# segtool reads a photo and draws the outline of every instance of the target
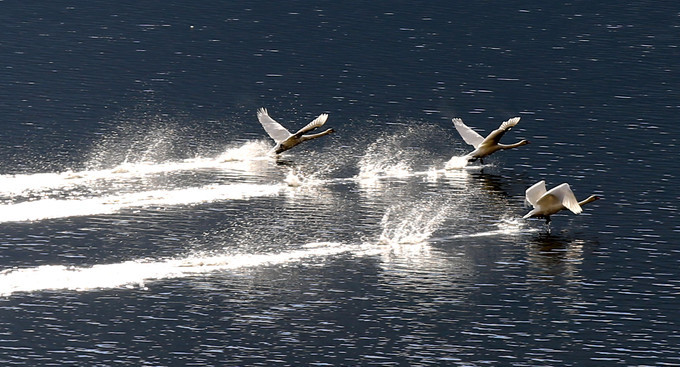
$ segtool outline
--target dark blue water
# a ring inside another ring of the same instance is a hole
[[[556,365],[680,365],[680,301],[677,138],[680,7],[671,1],[575,2],[522,6],[505,2],[348,5],[340,2],[249,3],[236,2],[168,3],[51,2],[42,5],[3,0],[0,4],[0,321],[0,362],[4,365]],[[524,190],[541,179],[550,187],[568,181],[579,200],[593,193],[602,197],[577,216],[566,211],[554,216],[549,228],[540,220],[524,220]],[[527,138],[529,145],[496,154],[465,169],[443,169],[450,158],[470,152],[450,122],[456,116],[484,135],[515,115],[522,121],[502,138],[506,144]],[[259,106],[292,131],[326,112],[335,134],[300,145],[276,160],[265,154],[273,145],[255,117]]]

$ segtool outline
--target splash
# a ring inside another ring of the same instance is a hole
[[[238,147],[228,149],[223,153],[219,155],[216,159],[219,162],[241,161],[245,161],[253,159],[268,159],[272,157],[268,154],[271,149],[271,146],[262,140],[256,141],[249,141]]]
[[[422,206],[412,210],[396,207],[390,208],[383,218],[384,231],[380,237],[380,242],[369,242],[358,244],[345,244],[337,242],[310,242],[290,251],[255,253],[194,254],[159,260],[147,259],[137,259],[117,263],[82,266],[46,265],[28,268],[17,268],[0,271],[0,296],[9,296],[16,293],[35,292],[50,290],[90,291],[115,288],[137,288],[146,289],[148,283],[165,279],[185,278],[198,275],[232,271],[249,268],[269,266],[305,261],[305,265],[315,265],[327,257],[347,253],[356,256],[380,256],[386,262],[383,266],[394,266],[390,263],[397,256],[421,266],[426,263],[430,266],[439,266],[440,260],[426,241],[443,222],[446,210],[433,214],[425,214],[417,212],[429,208]],[[464,238],[519,233],[522,225],[520,220],[505,220],[498,223],[498,230],[478,233],[458,235],[454,238]],[[394,219],[404,215],[404,219]],[[430,209],[436,209],[433,205]]]
[[[441,171],[433,167],[429,169],[424,173],[426,182],[434,183],[438,181]]]
[[[504,218],[494,224],[497,229],[473,233],[461,234],[446,237],[445,239],[475,238],[478,237],[486,237],[502,235],[519,235],[523,233],[539,231],[535,228],[526,228],[525,224],[526,222],[518,218]]]
[[[110,214],[127,208],[174,205],[194,205],[208,202],[228,200],[243,200],[253,197],[278,195],[284,185],[243,184],[213,185],[173,190],[156,190],[81,199],[45,199],[14,204],[0,205],[0,222],[30,221],[79,216]]]
[[[381,177],[405,177],[410,175],[411,169],[404,156],[404,150],[400,148],[400,143],[403,139],[403,136],[395,135],[397,136],[384,137],[377,139],[374,143],[370,144],[359,162],[359,173],[356,177],[361,180],[370,180],[377,179]]]
[[[407,177],[411,175],[411,170],[408,164],[404,162],[388,163],[390,162],[360,162],[360,171],[356,178],[364,180],[377,179],[383,177],[393,177],[391,178]]]
[[[296,188],[304,187],[308,188],[309,187],[320,186],[327,182],[327,181],[317,178],[316,174],[312,174],[308,175],[294,169],[290,169],[285,177],[284,181],[288,186]],[[337,181],[341,183],[342,179],[337,180],[329,180],[332,181]]]
[[[293,187],[298,187],[302,186],[304,178],[302,178],[300,174],[296,173],[294,170],[290,170],[286,176],[285,180],[284,180],[288,186]]]
[[[449,205],[447,202],[439,203],[433,201],[418,204],[414,206],[398,205],[390,207],[386,212],[381,221],[383,231],[380,236],[380,243],[387,244],[412,244],[421,243],[427,240],[439,227],[445,220],[449,211]]]
[[[498,230],[500,234],[516,234],[521,232],[525,227],[526,221],[519,218],[502,218],[497,224]]]
[[[5,270],[0,273],[0,296],[7,296],[19,292],[31,292],[49,290],[71,290],[82,291],[111,288],[131,288],[136,287],[145,288],[147,282],[164,279],[181,278],[214,272],[235,270],[243,268],[274,265],[294,262],[309,258],[329,256],[353,250],[353,246],[330,242],[308,243],[298,250],[276,253],[252,254],[226,254],[207,256],[196,255],[157,261],[149,260],[134,260],[118,263],[96,265],[89,267],[77,267],[57,265],[48,265],[30,268]]]
[[[146,161],[132,162],[123,162],[111,168],[77,171],[70,170],[56,173],[40,173],[9,175],[0,175],[0,196],[11,196],[46,191],[62,190],[85,185],[90,185],[95,182],[118,181],[164,173],[208,169],[230,169],[248,172],[252,171],[252,161],[268,159],[266,155],[267,145],[260,141],[250,141],[240,146],[228,149],[217,157],[207,158],[200,157],[168,162],[156,163]]]
[[[171,154],[176,141],[182,136],[180,126],[167,115],[143,113],[142,115],[132,116],[119,116],[118,121],[113,131],[110,131],[94,144],[87,161],[86,167],[95,169],[133,162],[160,162]]]
[[[469,161],[469,157],[467,156],[453,156],[445,165],[445,169],[449,170],[458,169],[463,169],[467,167]]]
[[[355,178],[363,188],[376,189],[382,186],[381,179],[386,178],[402,178],[409,177],[411,173],[410,167],[404,162],[388,162],[389,158],[379,158],[375,160],[371,157],[365,156],[360,162],[360,170],[358,174]]]

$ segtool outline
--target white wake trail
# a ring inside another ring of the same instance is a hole
[[[11,269],[0,272],[0,296],[7,296],[19,292],[32,292],[50,290],[71,290],[82,291],[126,287],[144,287],[146,282],[164,279],[180,278],[215,272],[233,270],[241,268],[283,264],[314,257],[324,257],[350,251],[355,247],[339,243],[326,242],[306,244],[301,249],[278,253],[256,254],[229,254],[209,256],[194,256],[157,261],[145,260],[133,260],[119,263],[95,265],[90,267],[74,267],[58,265],[48,265],[31,268]]]
[[[271,196],[277,195],[287,187],[283,184],[251,184],[242,183],[238,184],[217,185],[217,184],[174,190],[156,190],[82,199],[45,199],[12,204],[0,205],[0,223],[5,222],[30,221],[78,216],[111,214],[127,208],[174,205],[192,205],[216,201],[233,200],[242,200],[254,197]]]
[[[266,154],[268,146],[260,141],[252,141],[235,148],[228,149],[223,153],[215,157],[185,159],[180,161],[156,162],[124,162],[112,168],[75,171],[69,170],[62,172],[54,172],[0,175],[0,196],[12,196],[30,192],[50,191],[91,184],[97,182],[126,180],[164,173],[208,169],[227,169],[245,172],[249,172],[252,168],[253,161],[264,160],[271,160]]]
[[[428,239],[443,221],[438,215],[430,216],[418,216],[414,210],[410,219],[416,221],[415,225],[407,225],[405,220],[386,227],[379,241],[371,243],[349,244],[334,242],[315,242],[306,244],[297,249],[275,253],[265,253],[259,254],[247,253],[208,255],[193,255],[161,260],[141,259],[115,263],[80,267],[59,265],[46,265],[29,268],[17,268],[0,271],[0,296],[10,296],[16,293],[37,292],[51,290],[89,291],[116,288],[145,288],[147,283],[165,279],[183,278],[248,268],[284,264],[318,258],[322,260],[328,257],[346,253],[356,256],[380,256],[384,258],[391,258],[396,255],[415,258],[419,264],[427,260],[422,257],[432,256],[429,250]],[[521,222],[506,221],[499,224],[498,230],[476,233],[456,235],[448,238],[456,238],[516,234],[521,233]],[[385,216],[387,222],[395,212]]]

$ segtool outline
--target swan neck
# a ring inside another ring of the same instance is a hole
[[[503,149],[510,149],[515,148],[526,144],[528,143],[524,140],[523,140],[516,143],[507,145],[503,144],[499,144],[497,145]]]
[[[308,140],[313,139],[329,134],[333,132],[333,129],[329,129],[320,133],[314,134],[303,135],[301,138],[303,140]]]
[[[594,201],[600,198],[594,195],[592,195],[587,198],[579,202],[579,205],[582,206],[589,203]]]

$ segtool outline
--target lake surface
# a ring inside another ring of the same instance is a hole
[[[473,366],[680,365],[680,223],[678,219],[678,150],[680,7],[672,1],[574,2],[521,6],[504,2],[346,5],[340,2],[161,2],[129,3],[51,1],[48,5],[2,0],[0,47],[0,252],[0,364],[5,365],[450,365]],[[580,200],[593,193],[603,197],[576,215],[566,212],[555,215],[549,227],[541,220],[525,220],[524,190],[543,179],[550,188],[567,181]],[[484,136],[515,115],[522,121],[502,138],[506,144],[526,139],[532,143],[459,168],[450,165],[471,149],[456,132],[450,119],[458,117]],[[256,119],[259,106],[292,131],[325,112],[334,134],[299,145],[276,159],[267,154],[274,145]]]

